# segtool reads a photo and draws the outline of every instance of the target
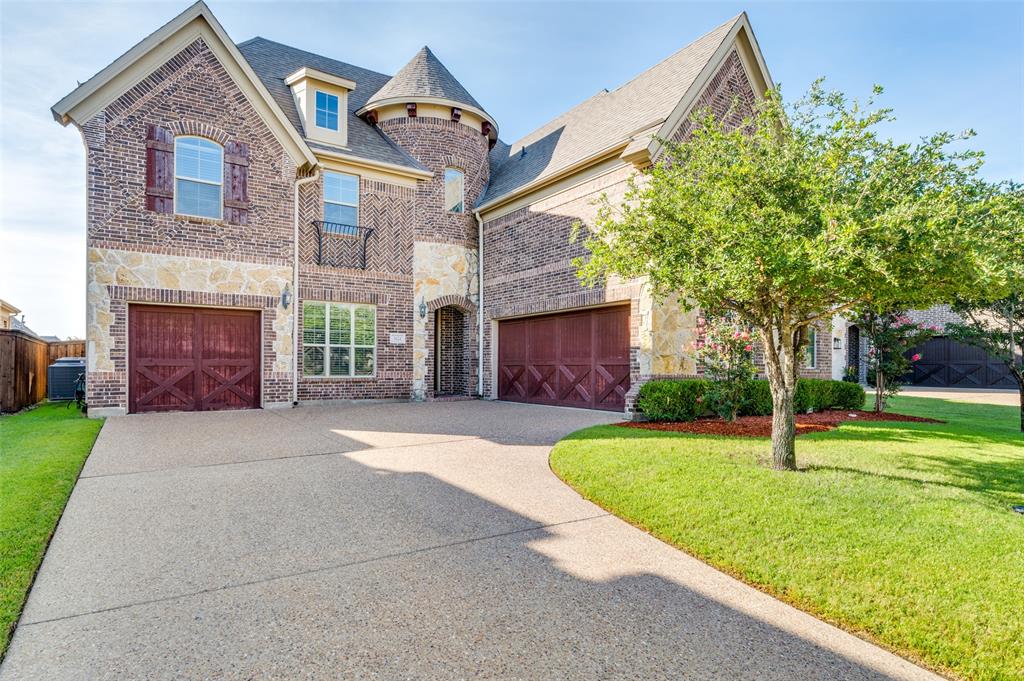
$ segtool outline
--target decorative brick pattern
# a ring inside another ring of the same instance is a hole
[[[488,146],[487,137],[459,122],[428,117],[390,119],[379,124],[380,129],[434,174],[430,180],[420,182],[416,192],[415,230],[414,237],[417,241],[432,241],[458,244],[476,249],[477,235],[477,222],[468,208],[475,205],[489,179]],[[461,214],[445,212],[444,204],[444,170],[447,166],[459,169],[465,173],[464,205],[468,209]]]
[[[737,52],[733,50],[725,59],[723,64],[710,80],[704,90],[691,107],[691,114],[699,115],[704,111],[710,110],[717,118],[732,126],[739,125],[745,117],[752,113],[755,102],[755,96]],[[670,138],[673,142],[678,143],[686,139],[695,127],[689,114]]]

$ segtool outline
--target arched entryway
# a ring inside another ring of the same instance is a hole
[[[847,329],[847,368],[853,368],[859,381],[863,380],[861,376],[861,339],[859,327],[854,324]]]
[[[470,397],[476,394],[476,308],[470,300],[462,296],[444,296],[428,303],[429,316],[426,320],[427,354],[425,387],[428,398]]]
[[[452,304],[435,310],[435,322],[434,383],[433,387],[435,396],[470,395],[470,368],[467,360],[466,341],[466,314]]]

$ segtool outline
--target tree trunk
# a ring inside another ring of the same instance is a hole
[[[884,397],[885,391],[885,380],[881,369],[882,361],[877,361],[875,368],[875,398],[874,411],[877,413],[883,413],[885,406],[885,401]]]
[[[771,443],[773,468],[777,470],[796,470],[795,445],[795,431],[794,396],[795,391],[789,391],[783,386],[778,395],[773,389],[772,401],[773,405]]]
[[[777,470],[796,470],[795,445],[795,416],[794,412],[796,385],[799,365],[796,355],[796,344],[793,331],[789,329],[776,330],[770,327],[759,328],[765,351],[765,370],[769,383],[773,407],[771,444],[773,468]]]

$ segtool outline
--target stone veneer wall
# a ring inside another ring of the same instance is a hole
[[[478,262],[476,249],[448,243],[416,242],[414,248],[414,293],[415,311],[413,341],[414,356],[413,367],[413,394],[416,399],[433,397],[435,356],[434,330],[436,311],[445,306],[455,306],[464,316],[463,342],[470,366],[468,391],[475,392],[477,383],[477,306],[479,302],[478,287]],[[420,317],[418,309],[421,302],[427,306],[427,317]]]
[[[261,390],[265,404],[290,400],[291,359],[290,314],[279,307],[281,285],[291,279],[292,187],[296,168],[280,144],[203,40],[198,39],[83,125],[81,130],[87,151],[87,246],[90,252],[87,279],[87,398],[93,413],[114,413],[127,408],[127,305],[133,302],[254,308],[262,310],[264,363]],[[146,211],[146,125],[155,124],[177,133],[204,136],[217,142],[238,141],[249,145],[248,183],[250,200],[246,225]]]

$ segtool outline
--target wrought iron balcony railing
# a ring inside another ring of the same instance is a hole
[[[367,259],[367,241],[374,231],[372,228],[313,220],[312,225],[316,239],[316,261],[318,265],[346,268],[366,269]]]

